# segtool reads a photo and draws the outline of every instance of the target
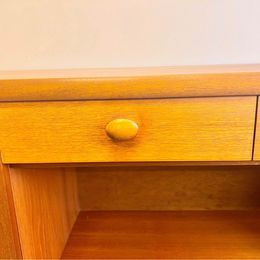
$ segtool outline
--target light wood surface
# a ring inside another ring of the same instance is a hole
[[[212,211],[154,212],[84,212],[80,213],[63,254],[63,259],[260,259],[260,215],[259,211]]]
[[[69,100],[92,99],[116,99],[182,97],[205,96],[248,95],[256,95],[260,94],[260,64],[252,64],[250,65],[234,65],[202,66],[174,67],[144,68],[106,69],[53,70],[41,71],[4,71],[0,72],[0,101],[37,100]]]
[[[39,163],[35,164],[31,163],[27,164],[10,164],[11,167],[16,168],[51,168],[68,167],[79,168],[106,167],[108,168],[113,167],[120,167],[147,166],[160,167],[165,168],[163,167],[184,166],[239,166],[260,166],[260,161],[256,161],[250,160],[252,161],[186,161],[164,162],[159,162],[155,161],[151,162],[123,162],[125,163],[117,162],[100,162],[90,163],[92,162],[84,163]]]
[[[256,97],[226,97],[221,98],[170,99],[156,100],[143,100],[71,102],[52,102],[4,103],[0,104],[0,120],[7,123],[0,125],[0,146],[2,150],[2,159],[4,163],[43,163],[110,162],[165,161],[217,161],[252,160],[252,145],[255,117]],[[136,122],[139,127],[138,135],[132,140],[125,142],[115,142],[108,137],[105,131],[106,124],[115,118],[127,118]]]
[[[260,181],[259,166],[182,166],[180,167],[121,167],[81,168],[77,169],[80,208],[87,211],[94,210],[200,210],[245,210],[260,209]]]
[[[14,259],[22,257],[21,253],[20,242],[17,226],[16,217],[14,206],[12,190],[10,183],[10,179],[8,166],[4,165],[0,162],[0,259]]]
[[[254,155],[253,157],[255,161],[259,161],[260,159],[260,107],[259,103],[260,101],[258,96],[257,101],[257,107],[256,124],[255,134],[254,149]]]
[[[23,256],[26,259],[56,259],[60,257],[65,244],[70,233],[72,227],[78,214],[78,206],[77,195],[76,178],[75,173],[73,168],[67,169],[27,169],[11,168],[11,181],[13,189],[15,206]]]
[[[233,73],[256,72],[260,72],[260,64],[224,64],[222,65],[214,65],[172,66],[150,67],[146,67],[104,68],[91,68],[63,69],[41,70],[24,70],[4,71],[0,71],[0,80],[25,79],[35,79],[58,78],[97,78],[124,77],[147,76],[152,76],[184,74],[209,74],[214,73],[218,74],[225,73]]]

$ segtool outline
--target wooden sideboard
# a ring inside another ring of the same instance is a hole
[[[256,259],[260,258],[260,138],[258,98],[260,94],[260,65],[225,65],[219,66],[124,69],[101,69],[0,72],[0,149],[1,153],[0,184],[0,259],[22,258],[27,259],[167,259]]]

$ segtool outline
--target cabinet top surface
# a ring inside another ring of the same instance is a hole
[[[68,78],[109,78],[113,77],[117,78],[122,77],[134,77],[157,76],[169,75],[190,74],[215,74],[232,73],[255,72],[260,72],[260,64],[245,64],[243,65],[233,64],[231,65],[211,65],[197,66],[155,67],[112,68],[97,68],[75,69],[64,69],[42,70],[24,70],[4,71],[0,71],[0,80],[9,80],[32,79]]]
[[[246,65],[220,65],[198,66],[170,67],[132,68],[89,69],[40,70],[30,71],[0,71],[0,101],[25,101],[48,100],[82,100],[105,99],[159,98],[182,97],[211,96],[257,95],[260,94],[260,64],[250,64]]]

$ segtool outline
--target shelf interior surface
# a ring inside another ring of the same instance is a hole
[[[256,210],[246,210],[244,211],[91,211],[82,211],[79,215],[73,228],[62,256],[63,259],[168,259],[172,258],[177,259],[230,259],[234,258],[253,259],[260,259],[260,211]]]

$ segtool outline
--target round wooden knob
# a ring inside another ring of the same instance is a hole
[[[106,132],[109,137],[115,140],[119,141],[123,141],[132,139],[136,136],[138,131],[138,127],[137,123],[131,120],[127,119],[115,119],[108,123],[106,127]]]

